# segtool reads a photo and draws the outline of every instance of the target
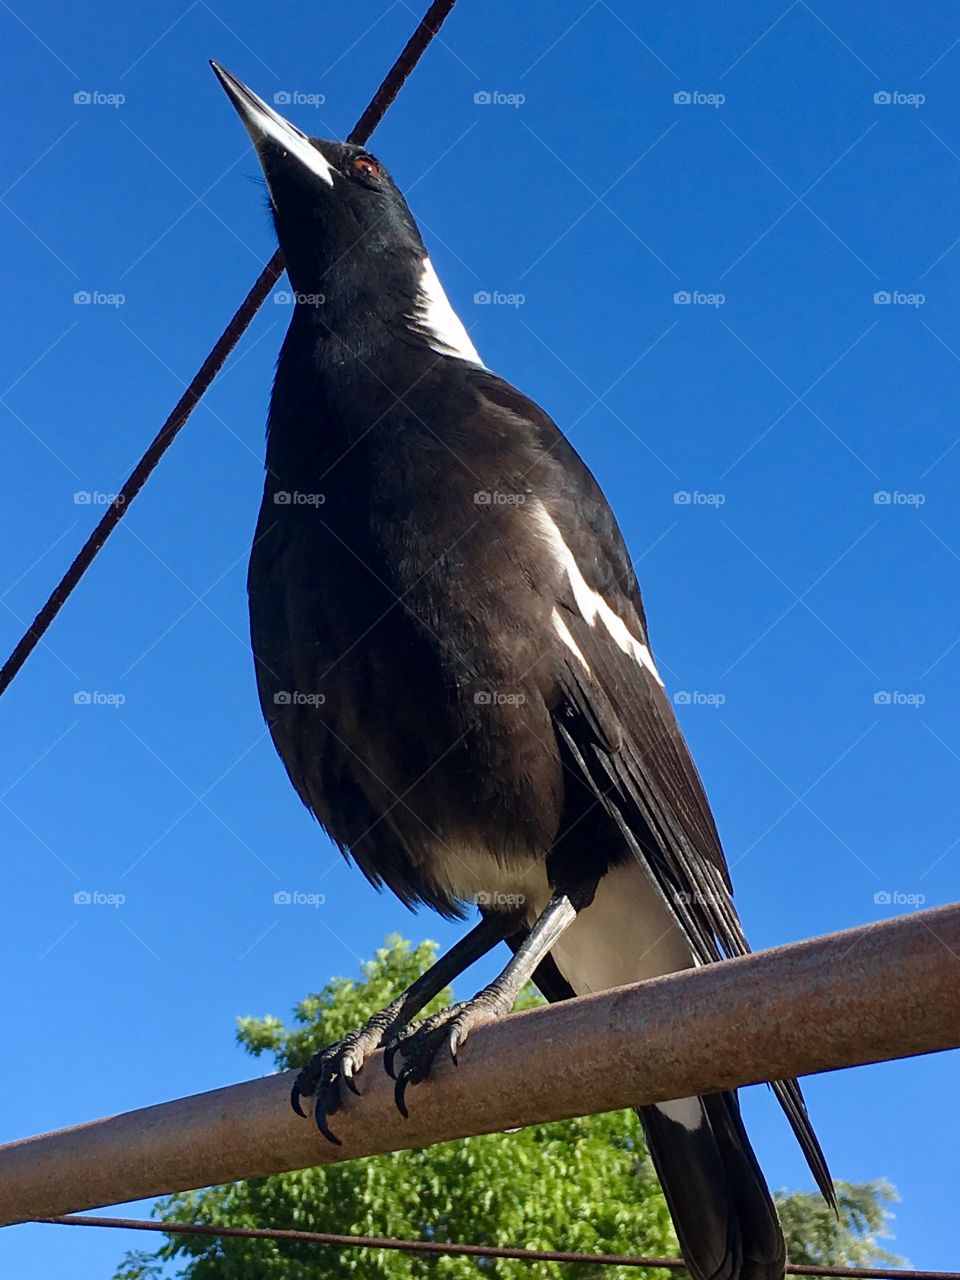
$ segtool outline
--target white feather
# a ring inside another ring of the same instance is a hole
[[[593,902],[581,912],[553,948],[552,954],[561,972],[577,995],[586,994],[644,980],[689,967],[694,963],[691,950],[673,916],[641,865],[632,860],[608,871],[600,881]]]
[[[553,626],[561,640],[589,673],[590,669],[580,649],[560,613],[558,609],[554,608],[552,615]]]
[[[541,502],[536,502],[532,507],[533,516],[544,539],[567,574],[578,610],[591,627],[600,621],[619,648],[625,653],[629,654],[662,685],[662,680],[657,670],[648,646],[631,634],[625,623],[612,609],[600,594],[589,587],[570,549],[565,542],[555,522]]]
[[[483,363],[463,324],[450,303],[429,258],[424,257],[413,314],[409,317],[415,330],[427,337],[432,348],[442,354],[451,355],[481,366]]]
[[[656,1104],[656,1109],[669,1119],[678,1124],[688,1131],[692,1131],[700,1127],[704,1122],[705,1117],[702,1105],[698,1097],[676,1099]]]

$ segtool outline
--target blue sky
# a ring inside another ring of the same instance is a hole
[[[960,534],[955,499],[960,469],[960,126],[956,11],[946,5],[762,3],[748,7],[562,0],[546,7],[463,0],[372,142],[408,194],[441,277],[487,363],[541,402],[569,433],[611,497],[640,570],[656,654],[711,795],[749,935],[758,948],[957,899],[960,837],[954,802],[960,765]],[[266,399],[289,307],[270,300],[147,488],[2,703],[3,1013],[9,1036],[0,1100],[4,1140],[242,1079],[257,1070],[232,1044],[237,1014],[284,1013],[333,974],[352,974],[390,930],[450,943],[457,930],[375,894],[337,855],[297,801],[261,725],[247,640],[244,565],[258,506]],[[272,8],[255,4],[37,5],[16,0],[0,9],[7,127],[2,179],[3,353],[2,649],[8,652],[170,408],[274,246],[255,157],[206,60],[215,56],[260,92],[323,97],[284,108],[306,130],[342,138],[415,24],[405,0]],[[954,1266],[955,1059],[945,1055],[809,1080],[810,1108],[837,1177],[889,1177],[901,1191],[893,1246],[921,1268]],[[103,1277],[132,1237],[26,1226],[0,1233],[0,1257],[10,1273]],[[773,1186],[808,1187],[810,1178],[774,1103],[758,1090],[747,1103],[758,1150]],[[274,905],[277,890],[325,894],[323,908]],[[82,892],[123,896],[122,905],[74,904]]]

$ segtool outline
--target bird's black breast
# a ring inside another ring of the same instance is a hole
[[[262,708],[279,752],[300,795],[342,848],[351,851],[371,879],[384,881],[407,901],[421,899],[448,911],[457,895],[457,862],[480,848],[503,864],[543,859],[557,831],[563,800],[560,755],[551,723],[552,592],[534,571],[530,508],[538,481],[538,446],[531,428],[484,406],[474,380],[434,359],[399,399],[388,379],[369,379],[362,387],[339,378],[312,381],[314,397],[303,396],[304,377],[293,380],[297,393],[285,397],[282,364],[271,416],[267,482],[249,569],[252,636]]]

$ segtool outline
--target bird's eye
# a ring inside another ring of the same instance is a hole
[[[352,167],[353,173],[359,176],[375,179],[379,178],[381,173],[380,166],[372,157],[362,155],[355,158],[352,162]]]

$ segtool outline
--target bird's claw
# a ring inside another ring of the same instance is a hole
[[[407,1119],[406,1093],[409,1086],[420,1083],[428,1077],[437,1055],[445,1044],[453,1064],[459,1066],[458,1053],[473,1029],[501,1011],[488,993],[484,992],[472,1000],[456,1004],[418,1024],[409,1025],[401,1029],[384,1048],[384,1068],[395,1080],[394,1096],[396,1105],[401,1114]],[[396,1069],[396,1058],[398,1054],[404,1059],[403,1065]]]
[[[338,1145],[343,1145],[329,1127],[328,1119],[342,1107],[342,1088],[343,1084],[358,1097],[362,1094],[355,1080],[364,1065],[367,1054],[378,1047],[382,1034],[379,1026],[369,1025],[351,1033],[341,1041],[327,1047],[315,1055],[300,1072],[291,1089],[291,1106],[298,1115],[307,1118],[301,1102],[308,1098],[313,1098],[313,1116],[318,1129],[328,1141]]]

